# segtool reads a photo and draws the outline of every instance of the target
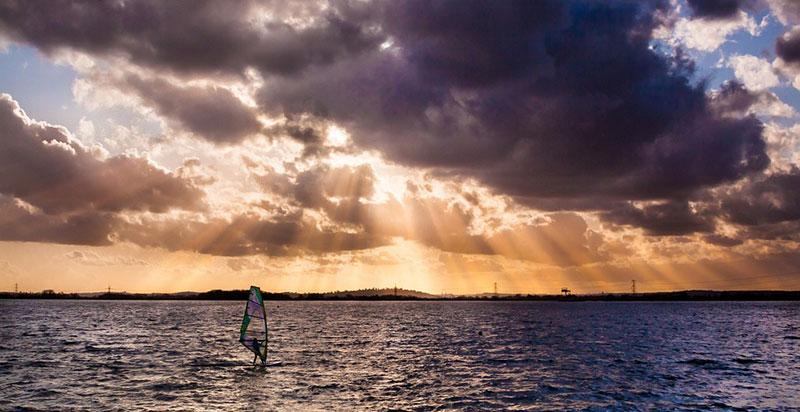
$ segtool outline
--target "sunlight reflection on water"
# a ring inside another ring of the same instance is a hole
[[[111,301],[41,301],[0,300],[0,410],[366,410],[439,410],[666,409],[800,408],[797,386],[800,376],[800,303],[718,302],[697,303],[507,302],[266,302],[270,332],[269,357],[282,363],[266,368],[248,366],[253,357],[237,342],[243,302]]]

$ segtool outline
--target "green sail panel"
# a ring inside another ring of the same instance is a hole
[[[255,286],[251,286],[249,295],[241,327],[240,342],[246,347],[260,358],[263,363],[266,359],[267,355],[267,327],[265,311],[261,294],[259,287]]]

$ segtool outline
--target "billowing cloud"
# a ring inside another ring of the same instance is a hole
[[[714,226],[713,215],[695,210],[686,202],[674,201],[636,207],[630,204],[601,214],[601,219],[612,223],[643,228],[648,234],[660,236],[667,236],[681,235],[699,232],[713,232]]]
[[[18,200],[0,194],[0,240],[34,242],[41,242],[101,246],[114,244],[112,234],[119,223],[115,216],[109,213],[88,212],[65,215],[50,215],[40,212]]]
[[[662,28],[660,35],[673,45],[706,52],[710,52],[716,50],[727,41],[729,37],[738,32],[745,31],[754,36],[758,36],[767,23],[766,18],[760,23],[756,23],[754,19],[742,10],[722,19],[716,18],[701,18],[697,19],[685,18],[680,18],[670,23],[670,27]]]
[[[792,79],[792,84],[795,88],[800,90],[800,26],[796,26],[776,39],[775,51],[778,58],[773,63],[773,67],[786,76]]]
[[[468,191],[461,194],[460,201],[436,196],[411,184],[406,192],[382,202],[372,201],[375,190],[375,174],[369,165],[332,168],[326,166],[316,167],[299,173],[295,176],[281,175],[272,170],[265,174],[254,172],[254,177],[267,192],[285,193],[296,206],[318,211],[335,223],[376,239],[386,239],[398,237],[451,253],[497,255],[561,266],[579,265],[604,259],[599,249],[602,239],[598,234],[591,232],[583,218],[573,213],[557,213],[548,216],[547,220],[519,224],[514,227],[502,227],[490,216],[483,216],[485,208],[477,197]],[[483,231],[475,228],[480,224],[484,225]]]
[[[102,1],[79,4],[67,0],[15,2],[0,4],[0,29],[13,40],[31,43],[48,53],[63,48],[76,48],[98,55],[115,55],[124,57],[136,63],[183,73],[219,73],[242,74],[247,67],[254,66],[265,72],[290,74],[315,65],[325,64],[376,45],[378,39],[363,21],[370,16],[372,6],[336,1],[314,5],[303,2],[259,2],[250,0],[237,3],[236,8],[223,1],[147,1],[125,2]]]
[[[558,197],[603,196],[629,198],[679,197],[695,189],[735,180],[768,165],[758,119],[720,118],[710,109],[703,89],[690,83],[691,70],[683,59],[666,59],[649,48],[649,34],[653,24],[645,3],[608,2],[596,3],[540,3],[495,7],[476,2],[436,8],[427,2],[404,2],[391,5],[393,19],[385,26],[393,41],[387,49],[328,66],[312,68],[292,81],[268,80],[260,94],[261,105],[270,113],[289,115],[311,114],[345,124],[358,144],[379,149],[391,159],[410,165],[436,168],[441,173],[473,176],[496,189],[515,196]],[[469,23],[471,19],[493,22],[487,25]],[[713,152],[722,154],[710,160],[705,154]],[[457,20],[450,13],[460,9]]]
[[[729,58],[727,65],[733,69],[737,79],[741,80],[746,87],[753,90],[761,90],[780,85],[779,79],[772,67],[771,63],[764,59],[750,55],[734,55]]]
[[[252,66],[264,75],[264,86],[257,96],[265,112],[293,123],[304,116],[345,125],[357,145],[382,151],[388,158],[408,165],[434,168],[440,173],[472,176],[502,192],[521,197],[573,197],[658,198],[681,196],[696,189],[735,180],[767,166],[757,119],[718,118],[709,108],[703,88],[690,82],[691,67],[682,57],[668,58],[650,48],[651,31],[661,23],[654,17],[662,2],[601,2],[563,1],[513,2],[500,5],[484,1],[431,3],[423,1],[366,3],[335,2],[320,7],[249,2],[235,8],[208,1],[187,5],[182,2],[93,3],[81,7],[48,3],[45,13],[33,2],[0,9],[0,24],[9,37],[34,44],[44,50],[74,48],[98,55],[121,56],[138,65],[170,69],[176,73],[240,73]],[[223,89],[175,88],[160,81],[130,78],[138,93],[163,113],[212,141],[235,142],[258,129],[252,114]],[[292,137],[317,145],[320,135],[300,124],[285,129]],[[715,15],[726,5],[697,2],[694,6]],[[703,153],[720,151],[721,155],[710,165]]]
[[[202,207],[203,192],[187,181],[159,167],[146,158],[132,155],[107,156],[99,147],[86,147],[72,138],[64,128],[35,121],[29,118],[9,95],[3,94],[0,98],[0,193],[16,197],[49,213],[92,211],[116,212],[124,210],[164,212],[172,208],[197,209]]]
[[[731,247],[741,245],[743,242],[743,240],[717,234],[711,234],[703,237],[704,241],[711,244],[724,247]]]
[[[710,93],[710,100],[712,109],[720,116],[738,118],[754,115],[768,117],[781,117],[790,118],[796,115],[794,108],[781,100],[773,92],[765,90],[748,90],[743,84],[736,81],[729,81],[722,84],[719,90],[716,90]]]
[[[795,0],[766,0],[766,2],[779,21],[783,24],[796,24],[800,23],[800,4]]]
[[[785,62],[791,64],[800,64],[800,27],[796,27],[787,32],[782,36],[777,38],[775,50],[777,56],[781,58]]]
[[[754,0],[688,0],[688,3],[692,10],[694,16],[708,18],[729,18],[735,16],[742,6],[746,5],[753,4]]]
[[[800,220],[800,169],[795,167],[788,171],[776,173],[746,182],[740,187],[727,191],[722,199],[722,208],[727,218],[732,222],[745,225],[758,225]]]
[[[262,126],[258,120],[256,110],[245,105],[229,90],[214,86],[205,87],[179,86],[160,79],[144,79],[135,75],[128,75],[125,79],[121,79],[117,86],[138,95],[146,105],[153,107],[160,115],[178,122],[182,127],[203,138],[215,143],[236,143],[262,130]]]
[[[228,219],[196,220],[188,221],[184,219],[143,219],[136,223],[121,226],[117,235],[119,239],[128,241],[144,246],[163,248],[169,250],[189,250],[211,255],[232,256],[243,256],[260,254],[274,256],[314,254],[374,248],[388,244],[388,239],[376,236],[369,233],[338,230],[333,227],[321,227],[301,214],[266,219],[250,215],[238,215]]]

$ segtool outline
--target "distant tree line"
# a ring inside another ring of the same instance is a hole
[[[517,294],[513,295],[449,296],[423,297],[409,293],[422,294],[421,292],[403,290],[406,294],[385,294],[386,289],[362,289],[354,292],[342,291],[323,293],[280,293],[262,292],[262,298],[267,301],[303,300],[308,301],[344,301],[348,300],[361,301],[391,301],[395,300],[412,301],[560,301],[568,302],[589,301],[795,301],[800,300],[800,291],[687,291],[626,294],[594,294],[561,296],[563,295],[545,295]],[[220,300],[239,301],[248,299],[249,290],[215,290],[199,293],[183,293],[175,294],[157,293],[151,294],[114,292],[85,296],[74,293],[60,293],[49,290],[38,293],[26,292],[22,293],[0,292],[0,299],[78,299],[101,300]],[[377,294],[369,295],[363,293],[375,290]]]

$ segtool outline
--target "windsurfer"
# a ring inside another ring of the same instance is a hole
[[[258,339],[253,338],[251,341],[254,352],[256,353],[254,359],[253,363],[255,364],[257,359],[259,358],[260,348],[261,345]],[[262,363],[266,363],[264,359],[262,359]]]

